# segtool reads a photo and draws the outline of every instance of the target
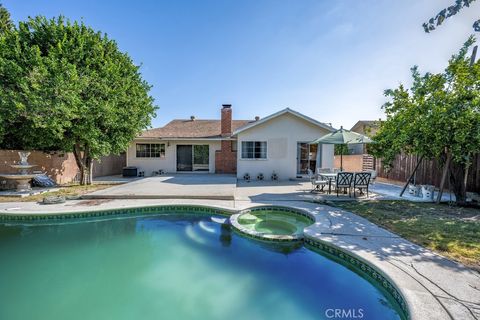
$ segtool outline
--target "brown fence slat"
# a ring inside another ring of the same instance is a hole
[[[416,163],[417,157],[414,155],[399,154],[392,163],[391,169],[387,172],[384,167],[381,160],[376,159],[376,167],[378,172],[378,176],[384,178],[405,182],[408,178]],[[424,160],[417,171],[415,179],[417,184],[430,184],[438,187],[441,179],[442,167],[437,158],[432,160]],[[480,193],[480,154],[476,154],[472,159],[472,164],[469,170],[467,182],[467,191]]]

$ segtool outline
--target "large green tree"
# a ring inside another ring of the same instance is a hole
[[[5,33],[13,30],[14,29],[14,25],[12,21],[11,22],[10,14],[6,8],[0,3],[0,36]],[[3,136],[5,132],[5,114],[0,113],[0,143],[1,141]]]
[[[10,15],[7,9],[3,7],[1,3],[0,4],[0,33],[3,33],[9,30],[13,29],[14,24],[13,23],[10,17]]]
[[[16,29],[0,34],[0,114],[4,122],[4,129],[1,147],[8,148],[72,151],[80,169],[80,180],[82,184],[91,184],[92,161],[108,154],[117,154],[125,150],[131,141],[140,131],[148,126],[156,108],[149,93],[150,87],[142,78],[138,68],[127,54],[120,51],[115,41],[85,25],[77,22],[71,22],[63,17],[49,19],[39,16],[20,23]]]
[[[480,61],[472,64],[467,52],[474,42],[474,38],[470,37],[458,54],[452,56],[444,72],[436,74],[428,73],[420,74],[417,67],[412,68],[413,84],[409,90],[402,85],[395,89],[385,91],[386,96],[391,99],[383,107],[386,114],[386,121],[380,122],[380,128],[374,138],[377,143],[371,146],[372,152],[378,157],[382,157],[387,164],[391,162],[398,153],[403,152],[426,158],[433,158],[450,159],[449,172],[450,181],[458,203],[462,204],[466,198],[466,193],[464,181],[466,169],[470,163],[472,156],[480,150]]]

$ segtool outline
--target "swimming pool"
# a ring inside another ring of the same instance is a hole
[[[268,244],[245,238],[233,232],[230,225],[222,223],[224,217],[192,214],[164,215],[125,217],[104,220],[74,221],[62,223],[27,225],[0,225],[0,319],[335,319],[335,311],[342,310],[345,319],[401,319],[395,304],[388,299],[382,290],[346,267],[302,246],[286,244]]]

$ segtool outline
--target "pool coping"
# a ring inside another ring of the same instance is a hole
[[[195,212],[229,216],[242,211],[261,207],[266,208],[270,207],[292,209],[297,212],[302,212],[314,219],[314,224],[304,229],[305,243],[323,251],[328,254],[335,253],[339,258],[353,259],[360,269],[371,270],[380,280],[379,282],[381,286],[384,279],[387,283],[385,290],[392,289],[392,298],[403,300],[408,319],[425,319],[426,316],[437,319],[467,319],[465,309],[480,307],[480,295],[474,295],[472,299],[462,303],[463,299],[453,299],[446,301],[448,294],[439,294],[435,288],[435,284],[429,284],[429,279],[423,279],[404,266],[389,258],[387,254],[377,252],[353,245],[341,237],[345,235],[324,231],[328,230],[332,231],[332,217],[325,217],[326,212],[335,212],[352,216],[373,228],[381,229],[377,226],[349,212],[326,206],[304,202],[293,202],[288,205],[283,204],[245,203],[241,209],[212,204],[199,204],[186,202],[183,204],[161,204],[147,205],[135,204],[127,207],[111,208],[88,208],[87,210],[67,212],[63,210],[54,211],[10,212],[0,209],[0,222],[25,223],[31,223],[35,221],[64,220],[74,218],[83,218],[110,217],[118,215],[143,215],[153,213],[158,213],[158,208],[165,208],[165,212],[179,209],[188,212]],[[392,239],[406,240],[390,233]],[[471,310],[471,319],[475,319]],[[464,308],[459,306],[459,302]],[[389,232],[382,229],[385,233]]]

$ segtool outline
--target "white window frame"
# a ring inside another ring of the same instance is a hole
[[[268,145],[267,141],[260,141],[254,140],[251,140],[247,141],[242,141],[241,144],[241,150],[240,159],[243,160],[267,160],[268,158]],[[263,143],[265,144],[264,157],[255,157],[255,144],[257,143]],[[246,144],[247,143],[253,143],[253,157],[244,157],[244,144]]]
[[[160,159],[165,158],[166,150],[166,145],[163,143],[136,143],[135,146],[135,158],[142,159]],[[149,145],[149,151],[150,155],[148,156],[138,156],[138,149],[137,151],[138,145]],[[158,145],[159,147],[159,151],[160,155],[158,156],[152,156],[152,149],[153,151],[152,145]]]

